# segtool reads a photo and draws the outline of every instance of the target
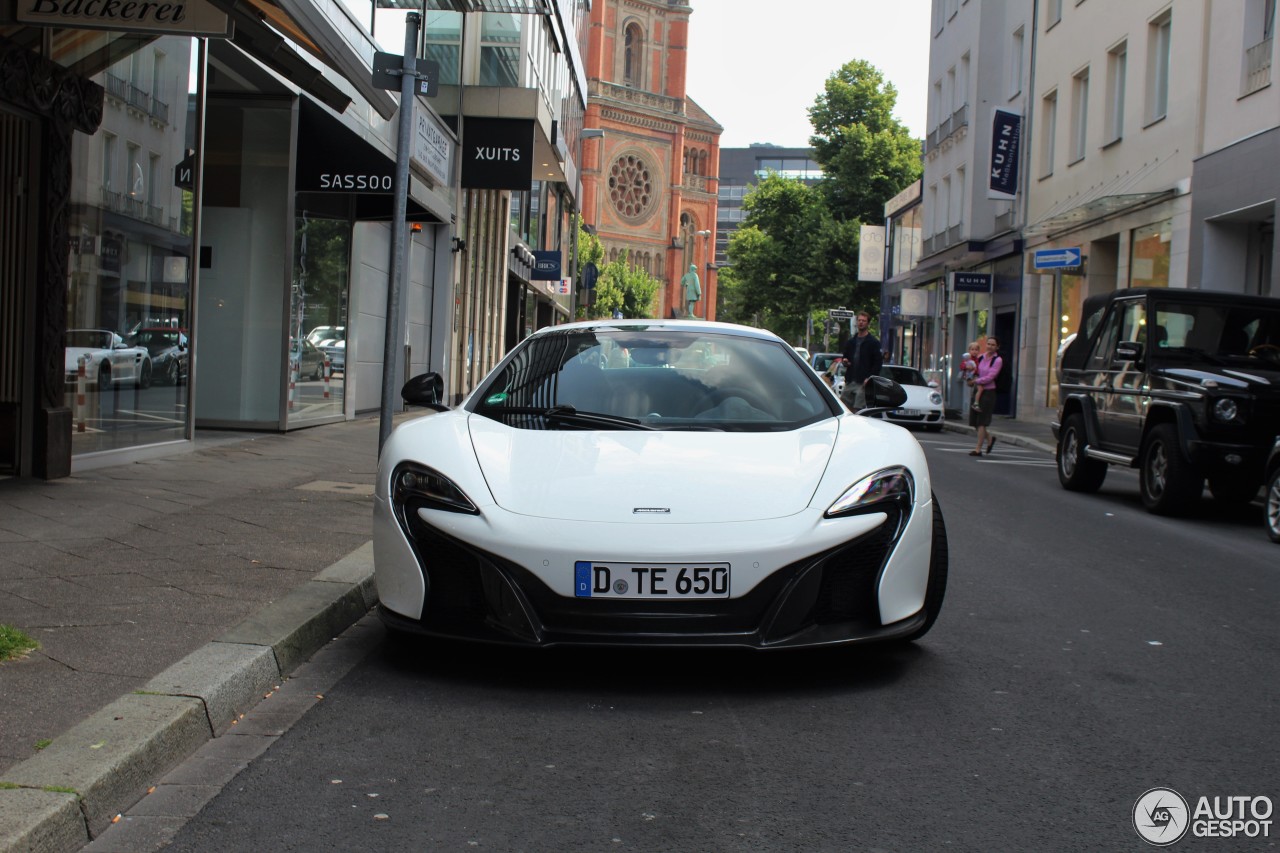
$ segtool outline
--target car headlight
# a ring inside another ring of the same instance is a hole
[[[398,506],[427,507],[448,511],[476,515],[480,514],[478,509],[459,487],[446,477],[430,468],[413,463],[405,462],[397,466],[393,473],[391,485],[393,502]]]
[[[900,510],[909,511],[914,501],[914,479],[906,467],[893,466],[867,476],[849,488],[824,513],[825,517],[832,518],[887,510],[896,505]]]
[[[929,402],[934,405],[941,405],[943,401],[940,392],[934,391],[929,394]]]
[[[1239,407],[1236,400],[1228,397],[1218,398],[1213,407],[1213,412],[1216,419],[1226,422],[1234,421],[1239,413]]]

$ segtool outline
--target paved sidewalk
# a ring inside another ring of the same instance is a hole
[[[1031,422],[995,415],[988,431],[997,438],[996,454],[1001,443],[1037,449],[1052,455],[1056,453],[1056,441],[1048,422]],[[944,423],[944,430],[976,436],[976,429],[969,426],[966,421],[949,420]]]
[[[164,771],[228,728],[234,719],[331,638],[362,617],[372,605],[371,499],[379,421],[369,418],[281,434],[201,433],[191,453],[88,471],[54,482],[0,480],[0,623],[20,627],[42,645],[25,659],[0,664],[0,850],[78,850],[143,793]]]

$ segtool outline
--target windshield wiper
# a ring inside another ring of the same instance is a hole
[[[584,426],[592,426],[634,430],[655,430],[659,428],[641,422],[635,419],[601,413],[581,411],[570,405],[562,404],[548,408],[521,406],[481,406],[476,409],[487,413],[533,415],[542,416],[548,420]]]

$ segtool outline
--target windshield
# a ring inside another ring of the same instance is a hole
[[[529,339],[475,396],[474,412],[515,427],[530,429],[626,429],[628,422],[648,428],[777,431],[794,429],[838,414],[813,372],[804,366],[785,343],[703,330],[628,328],[580,329],[542,334]],[[610,425],[601,419],[565,418],[565,412],[603,416],[619,421]]]
[[[893,365],[884,365],[881,370],[881,375],[901,385],[927,386],[927,382],[919,370],[909,367]]]
[[[840,353],[821,353],[813,356],[813,363],[814,369],[820,373],[825,371],[836,359],[840,358]]]
[[[66,347],[101,349],[112,349],[112,333],[106,331],[86,330],[69,330],[66,335]]]
[[[1166,356],[1210,357],[1231,360],[1264,362],[1273,365],[1280,364],[1280,309],[1248,304],[1205,304],[1160,300],[1155,303],[1155,322],[1151,332],[1151,351]]]

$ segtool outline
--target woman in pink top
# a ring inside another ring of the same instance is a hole
[[[984,452],[989,455],[996,439],[988,431],[994,407],[996,378],[1000,372],[1002,365],[1002,360],[998,353],[999,348],[998,339],[990,335],[986,340],[986,352],[978,361],[977,374],[970,383],[976,396],[980,390],[987,403],[979,409],[971,405],[969,423],[977,429],[977,447],[968,455],[981,456]]]

